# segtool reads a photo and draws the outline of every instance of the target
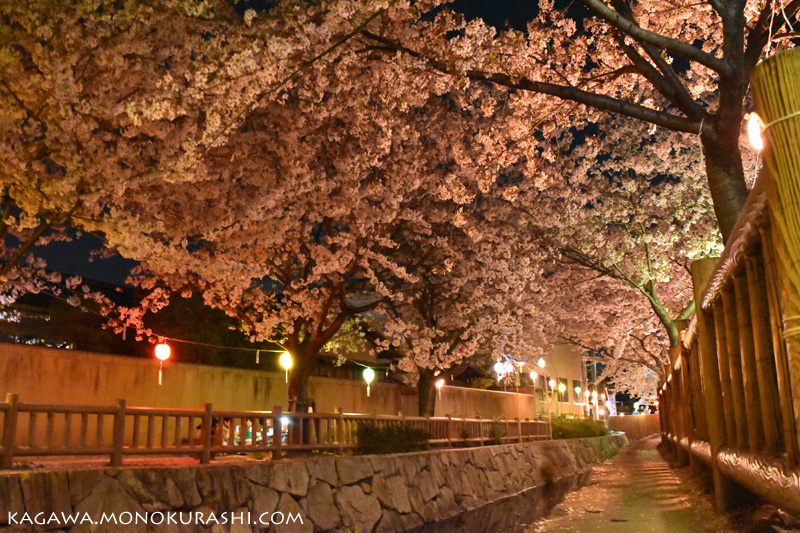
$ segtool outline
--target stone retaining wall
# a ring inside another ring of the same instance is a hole
[[[0,524],[8,524],[10,512],[19,520],[23,515],[85,513],[98,519],[104,513],[171,511],[183,513],[249,513],[253,518],[275,512],[299,514],[304,522],[274,527],[269,531],[309,532],[322,530],[397,531],[413,529],[427,522],[445,519],[499,498],[583,472],[616,454],[627,442],[624,436],[614,436],[554,441],[406,454],[373,456],[325,456],[320,458],[182,467],[128,467],[93,470],[8,471],[0,473]],[[196,525],[161,525],[154,531],[203,531]],[[141,524],[97,529],[101,531],[147,531],[147,525]],[[213,526],[210,531],[251,531],[251,526],[236,524],[232,526]],[[71,531],[93,530],[76,526]],[[64,526],[50,525],[49,530]]]

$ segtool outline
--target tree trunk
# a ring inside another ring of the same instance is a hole
[[[289,411],[294,412],[307,412],[308,405],[311,405],[312,400],[308,395],[306,388],[307,381],[317,364],[317,352],[312,353],[303,353],[293,354],[293,365],[289,373],[288,395],[289,407]]]
[[[419,373],[420,377],[417,386],[418,390],[419,416],[434,416],[436,396],[434,370],[419,368]]]
[[[745,182],[744,172],[739,144],[739,129],[734,134],[702,135],[702,142],[705,159],[707,179],[713,202],[715,212],[724,244],[728,240],[746,200],[748,193]]]

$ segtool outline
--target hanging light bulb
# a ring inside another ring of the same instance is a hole
[[[545,362],[544,358],[540,358],[538,361],[538,365],[540,368],[544,368],[545,366]]]
[[[530,377],[534,384],[538,377],[538,374],[535,370],[530,372]]]
[[[370,385],[373,380],[375,376],[374,370],[368,367],[364,369],[364,370],[362,375],[367,384],[367,397],[371,396],[370,395]]]
[[[288,383],[288,375],[289,371],[293,364],[291,355],[288,351],[284,351],[280,356],[279,361],[281,365],[285,370],[286,383]]]
[[[169,345],[165,343],[161,343],[156,345],[154,350],[155,356],[160,360],[159,365],[158,384],[161,385],[162,384],[163,362],[169,358],[171,354],[171,349]]]
[[[498,376],[498,381],[502,379],[502,378],[505,373],[505,367],[503,363],[499,361],[494,364],[494,370],[497,374]]]
[[[760,117],[754,112],[747,115],[747,129],[748,139],[753,148],[758,151],[762,151],[764,147],[763,136],[762,138],[763,123]]]

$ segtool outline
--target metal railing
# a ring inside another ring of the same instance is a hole
[[[278,405],[271,411],[248,411],[214,410],[211,404],[205,404],[202,410],[129,407],[124,400],[118,400],[114,406],[87,406],[20,403],[17,395],[8,393],[5,403],[0,403],[2,417],[1,468],[11,468],[15,457],[48,456],[109,455],[111,466],[121,465],[125,456],[159,455],[196,456],[202,464],[209,463],[213,455],[264,452],[278,458],[291,451],[328,451],[340,454],[357,446],[357,424],[367,422],[379,427],[405,423],[430,433],[429,444],[433,446],[477,445],[551,439],[550,419],[536,420],[436,417],[412,417],[342,413],[284,413]]]

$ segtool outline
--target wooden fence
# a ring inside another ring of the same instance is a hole
[[[340,408],[335,414],[313,413],[284,413],[279,406],[270,411],[245,411],[215,410],[207,403],[202,410],[129,407],[124,400],[118,400],[115,406],[89,406],[32,404],[20,403],[16,394],[8,394],[5,403],[0,403],[2,418],[2,457],[1,468],[12,468],[14,457],[36,456],[109,455],[111,466],[121,465],[124,456],[151,455],[197,456],[201,463],[209,463],[213,454],[270,452],[273,458],[281,458],[285,452],[323,450],[341,454],[347,449],[357,448],[357,424],[367,422],[379,427],[404,423],[422,429],[431,435],[429,445],[450,446],[459,444],[477,445],[551,439],[550,420],[471,419],[447,417],[410,417],[343,413]]]
[[[609,416],[607,420],[607,425],[610,430],[624,432],[629,439],[633,440],[637,440],[660,432],[660,415],[656,414],[648,414],[646,415],[627,415]]]
[[[673,445],[681,458],[710,465],[713,472],[717,507],[723,509],[735,503],[735,482],[791,513],[800,513],[800,313],[800,91],[800,48],[768,59],[757,68],[753,78],[755,105],[766,125],[765,171],[759,176],[720,259],[694,262],[692,272],[697,312],[684,337],[682,351],[673,358],[660,387],[663,439]]]

